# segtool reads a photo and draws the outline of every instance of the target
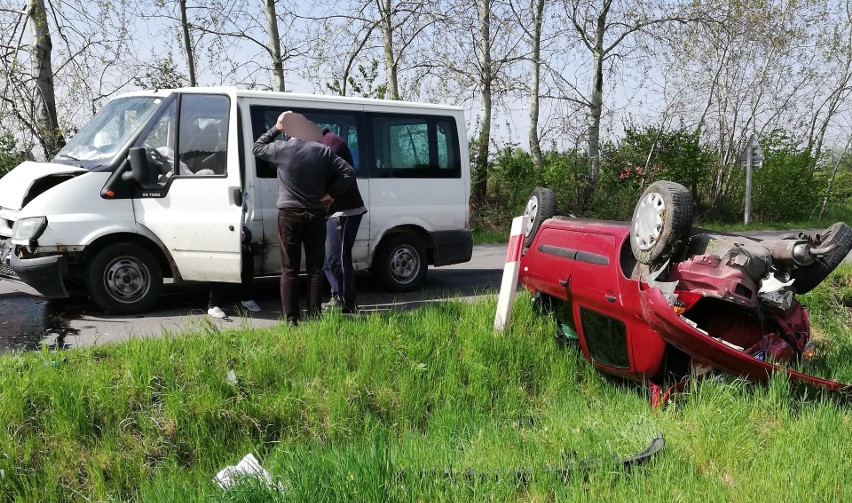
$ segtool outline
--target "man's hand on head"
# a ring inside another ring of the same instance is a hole
[[[294,113],[291,111],[286,111],[279,115],[279,116],[275,125],[278,130],[283,132],[283,122],[285,117],[289,114]]]

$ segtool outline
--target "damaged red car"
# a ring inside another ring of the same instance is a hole
[[[770,240],[692,228],[693,205],[688,189],[676,183],[661,180],[650,185],[638,200],[630,223],[555,216],[556,200],[550,189],[535,188],[524,210],[528,218],[520,267],[520,282],[532,292],[535,305],[555,318],[559,335],[578,341],[586,358],[601,371],[613,375],[661,384],[716,368],[756,381],[765,380],[775,371],[784,371],[793,379],[837,391],[849,389],[838,382],[808,375],[804,370],[813,355],[808,312],[796,299],[796,294],[807,293],[821,283],[852,249],[852,229],[840,222],[821,232],[792,234]]]

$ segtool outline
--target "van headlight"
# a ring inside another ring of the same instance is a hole
[[[13,225],[13,240],[34,240],[41,236],[47,225],[47,218],[42,216],[43,217],[32,217],[22,218],[16,221]]]

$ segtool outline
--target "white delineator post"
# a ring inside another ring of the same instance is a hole
[[[527,215],[513,218],[502,279],[494,323],[495,330],[501,333],[510,322],[511,312],[516,293],[519,273],[521,253],[524,239],[524,230],[527,225],[528,218]]]

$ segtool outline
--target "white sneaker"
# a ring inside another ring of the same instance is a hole
[[[223,319],[227,317],[226,313],[221,309],[217,306],[215,306],[208,309],[208,315],[214,318],[219,319]]]
[[[241,305],[247,309],[248,310],[254,313],[261,311],[261,307],[253,300],[244,300],[246,301],[241,301]]]

